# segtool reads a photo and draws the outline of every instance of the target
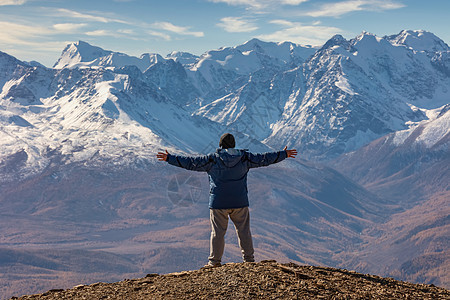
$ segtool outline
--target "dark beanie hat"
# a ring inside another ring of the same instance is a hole
[[[219,142],[219,147],[223,148],[221,149],[234,148],[235,146],[235,139],[233,135],[229,133],[226,133],[222,135]]]

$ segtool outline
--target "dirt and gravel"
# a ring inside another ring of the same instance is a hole
[[[151,274],[139,279],[128,279],[115,283],[97,283],[89,285],[81,285],[65,290],[54,289],[42,294],[16,297],[10,299],[146,299],[450,299],[450,291],[433,285],[415,284],[377,276],[357,273],[353,271],[323,267],[301,266],[292,263],[282,264],[275,261],[263,261],[258,263],[229,263],[219,267],[161,275]]]

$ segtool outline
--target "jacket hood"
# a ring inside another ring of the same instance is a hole
[[[222,161],[226,167],[232,167],[239,163],[241,159],[244,154],[245,150],[232,148],[227,148],[229,149],[217,149],[217,152],[219,157]]]

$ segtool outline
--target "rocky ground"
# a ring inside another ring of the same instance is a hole
[[[281,264],[274,261],[263,261],[259,263],[229,263],[220,267],[160,275],[156,274],[148,274],[145,278],[135,279],[128,279],[115,283],[97,283],[89,285],[82,285],[66,290],[51,290],[42,294],[10,298],[14,299],[182,299],[450,299],[450,291],[433,285],[414,284],[376,276],[360,274],[353,271],[322,267],[300,266],[292,263],[286,264]]]

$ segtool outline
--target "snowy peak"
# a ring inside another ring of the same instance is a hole
[[[248,55],[249,53],[254,52],[271,58],[276,59],[283,63],[288,64],[294,61],[304,61],[314,54],[317,49],[311,46],[306,46],[295,44],[291,42],[282,42],[278,43],[270,42],[265,42],[258,39],[254,38],[239,46],[234,47],[243,53]]]
[[[105,50],[99,47],[93,46],[88,43],[81,41],[67,45],[62,54],[54,66],[55,69],[83,67],[106,67],[121,68],[121,67],[133,65],[139,68],[142,72],[152,65],[165,59],[163,57],[157,54],[143,54],[139,58],[122,53]]]
[[[424,146],[426,148],[430,148],[436,145],[441,144],[448,149],[448,142],[450,135],[450,106],[449,104],[440,109],[433,110],[437,113],[437,118],[422,122],[417,126],[415,126],[407,130],[400,131],[393,133],[393,142],[396,146],[409,142],[408,147],[412,144]],[[448,139],[445,142],[444,139]]]
[[[348,49],[350,48],[350,44],[342,35],[338,34],[337,34],[327,41],[321,49],[321,50],[329,48],[336,46],[341,46],[346,49]]]
[[[168,54],[166,58],[171,59],[182,64],[183,65],[190,65],[195,63],[199,58],[198,56],[192,54],[187,52],[174,51],[169,54]]]
[[[24,73],[28,66],[27,64],[19,60],[12,56],[0,51],[0,101],[5,89],[5,85],[10,79],[14,77],[14,74],[20,74]]]
[[[416,51],[434,52],[443,51],[450,51],[449,46],[443,41],[435,35],[433,33],[422,30],[402,30],[399,34],[386,37],[393,45],[398,46],[405,46],[412,49]]]
[[[363,31],[362,33],[355,38],[350,41],[351,45],[358,49],[363,50],[367,50],[370,54],[371,50],[377,49],[381,46],[393,47],[392,46],[388,41],[373,34],[368,32]]]
[[[27,65],[25,63],[6,53],[1,51],[0,52],[0,68],[5,68],[8,66],[15,66],[19,65],[23,66]]]
[[[263,69],[270,73],[292,69],[302,64],[318,50],[310,46],[301,46],[288,42],[280,43],[268,42],[264,42],[257,39],[253,39],[241,45],[233,47],[225,47],[214,50],[208,51],[199,57],[196,63],[188,66],[188,74],[194,79],[196,87],[205,94],[210,93],[212,88],[222,88],[237,80]]]
[[[253,39],[241,45],[234,47],[226,47],[215,50],[209,51],[202,55],[196,65],[196,69],[200,68],[203,64],[207,64],[211,63],[220,65],[227,70],[233,71],[239,74],[247,74],[266,67],[281,67],[288,66],[293,63],[305,62],[310,56],[314,54],[317,49],[310,46],[302,46],[287,42],[280,43],[266,42],[257,39]]]
[[[290,43],[279,44],[272,42],[264,42],[255,38],[246,42],[242,45],[236,47],[234,48],[238,50],[247,55],[252,52],[258,53],[262,55],[267,55],[267,56],[279,59],[282,61],[287,62],[291,59],[290,46],[295,44]]]
[[[93,46],[87,43],[82,41],[78,41],[78,42],[67,45],[63,51],[61,56],[55,64],[54,68],[58,69],[67,68],[71,68],[81,63],[88,63],[93,61],[100,57],[104,57],[110,55],[113,51],[106,51],[99,47]]]

